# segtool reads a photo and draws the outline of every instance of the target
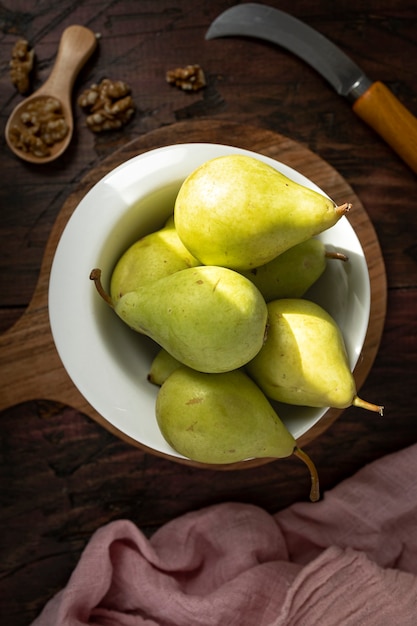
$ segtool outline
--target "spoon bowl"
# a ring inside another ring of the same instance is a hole
[[[31,163],[47,163],[56,159],[66,150],[72,138],[74,127],[73,113],[71,99],[74,82],[80,70],[94,51],[97,45],[97,36],[85,26],[73,25],[66,28],[63,33],[60,42],[56,60],[49,78],[38,90],[28,97],[14,109],[8,120],[5,131],[6,142],[11,150],[20,158]],[[39,156],[29,151],[25,151],[19,148],[14,144],[12,136],[14,127],[23,128],[22,116],[33,103],[42,106],[49,98],[53,98],[58,101],[61,107],[63,117],[66,123],[67,131],[64,138],[49,146],[49,153],[45,156]]]

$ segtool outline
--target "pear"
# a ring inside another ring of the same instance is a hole
[[[161,348],[152,361],[148,376],[148,381],[158,386],[162,385],[171,373],[181,366],[182,364],[169,353],[165,349]]]
[[[159,391],[156,401],[156,418],[162,434],[171,447],[184,456],[195,461],[207,464],[228,464],[251,458],[285,458],[294,454],[303,460],[310,469],[312,484],[310,498],[316,501],[319,497],[318,477],[316,469],[306,453],[299,449],[294,438],[257,385],[240,369],[226,373],[214,374],[201,373],[183,366],[174,371],[165,381]]]
[[[170,214],[163,226],[164,229],[169,228],[175,228],[174,215],[172,214],[174,213]]]
[[[353,405],[382,413],[384,407],[366,402],[357,396],[355,382],[350,369],[342,333],[334,320],[320,305],[302,298],[274,300],[267,305],[269,318],[268,333],[266,341],[261,350],[247,366],[246,370],[270,399],[294,405],[321,407],[346,408]]]
[[[334,259],[347,261],[348,257],[340,252],[327,250],[324,243],[316,238],[311,238],[294,246],[262,266],[248,270],[242,270],[241,273],[250,279],[259,289],[267,302],[277,299],[285,298],[302,297],[307,291],[320,277],[326,268],[328,259]]]
[[[223,266],[238,270],[249,269],[265,264],[286,250],[330,228],[343,216],[350,207],[347,203],[338,207],[329,198],[290,179],[271,166],[252,156],[232,154],[211,159],[195,169],[183,182],[177,195],[174,208],[174,221],[179,237],[185,246],[202,264]]]
[[[172,221],[166,223],[162,229],[151,233],[143,237],[131,245],[120,257],[113,270],[110,285],[110,294],[112,299],[115,303],[126,293],[132,291],[138,287],[180,270],[200,265],[199,261],[193,257],[189,251],[185,248],[178,236]]]
[[[200,266],[181,270],[125,294],[115,304],[102,287],[99,269],[93,270],[90,275],[102,297],[112,306],[119,317],[134,330],[150,337],[182,363],[199,370],[210,372],[228,371],[242,366],[255,356],[264,343],[267,323],[267,309],[265,301],[257,288],[247,278],[232,270],[216,266]]]

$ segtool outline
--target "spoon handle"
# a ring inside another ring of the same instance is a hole
[[[54,95],[60,99],[69,98],[76,78],[80,70],[96,48],[97,44],[97,37],[91,30],[83,26],[73,25],[66,28],[63,33],[60,42],[57,55],[54,66],[49,77],[42,87],[39,89],[38,93],[44,93],[50,95]]]

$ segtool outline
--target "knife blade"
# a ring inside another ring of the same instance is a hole
[[[220,14],[212,23],[205,35],[206,40],[231,36],[244,36],[262,39],[277,44],[295,54],[306,62],[325,78],[338,94],[347,98],[356,114],[385,140],[413,171],[417,174],[417,119],[382,82],[372,80],[341,50],[332,42],[308,25],[287,13],[273,7],[258,3],[243,3],[232,7]]]

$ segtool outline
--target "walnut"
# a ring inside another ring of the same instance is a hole
[[[29,48],[29,43],[24,39],[17,41],[12,50],[12,57],[10,63],[10,77],[13,84],[22,95],[28,93],[30,90],[30,74],[33,68],[34,60],[34,50]]]
[[[189,65],[183,68],[177,68],[167,71],[166,76],[167,82],[185,91],[196,91],[206,86],[205,74],[201,67],[197,64]]]
[[[67,134],[69,130],[68,126],[63,114],[61,104],[57,99],[50,97],[40,97],[30,102],[29,102],[22,112],[19,119],[19,123],[13,125],[10,131],[10,139],[15,147],[27,153],[31,153],[35,156],[40,157],[45,157],[51,154],[50,148],[56,143],[62,140]]]
[[[131,95],[130,87],[122,81],[113,81],[109,79],[104,79],[98,84],[93,84],[79,96],[78,101],[79,106],[87,113],[86,123],[89,129],[95,133],[114,129],[118,129],[125,125],[131,118],[135,111],[135,105]]]

